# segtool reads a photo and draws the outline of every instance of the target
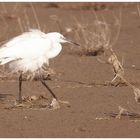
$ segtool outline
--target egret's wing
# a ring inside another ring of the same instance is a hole
[[[50,40],[46,38],[45,34],[43,32],[31,31],[32,32],[28,32],[24,33],[21,35],[14,38],[7,43],[3,45],[3,46],[0,50],[0,61],[2,61],[4,62],[0,64],[4,64],[6,63],[16,59],[32,59],[46,55],[47,51],[51,48],[51,42]]]
[[[26,39],[35,38],[39,38],[40,37],[45,38],[46,36],[47,35],[39,30],[35,29],[30,29],[29,32],[25,32],[18,36],[13,38],[7,42],[7,43],[2,46],[2,48],[5,47],[9,47],[7,48],[12,47],[14,46],[12,45],[14,45],[21,42],[21,41],[25,41]]]

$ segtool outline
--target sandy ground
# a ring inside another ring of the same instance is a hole
[[[135,102],[133,91],[127,86],[105,86],[104,83],[113,79],[113,72],[112,67],[108,64],[102,64],[96,60],[102,56],[79,56],[72,52],[79,49],[74,46],[64,44],[62,53],[54,59],[50,61],[50,66],[56,73],[48,83],[60,100],[65,100],[70,102],[70,105],[61,104],[61,108],[57,110],[50,110],[47,108],[38,108],[40,107],[28,108],[6,109],[4,108],[14,103],[16,97],[18,99],[18,80],[1,80],[0,83],[0,137],[22,137],[20,138],[29,137],[49,137],[53,138],[58,137],[104,137],[140,137],[140,119],[131,119],[128,117],[123,117],[119,119],[109,117],[109,113],[118,113],[118,107],[121,106],[127,109],[128,111],[138,113],[140,112],[140,105]],[[74,23],[71,17],[77,17],[80,22],[87,22],[90,26],[95,19],[91,12],[94,8],[99,16],[103,15],[108,23],[112,23],[113,18],[112,14],[113,12],[118,16],[121,7],[122,9],[122,25],[119,37],[116,43],[113,47],[120,60],[123,56],[124,62],[125,74],[127,79],[136,86],[140,87],[140,60],[140,41],[139,37],[140,31],[140,18],[136,4],[129,4],[125,3],[119,4],[108,3],[94,4],[95,3],[78,4],[74,3],[70,4],[62,3],[64,4],[55,4],[39,3],[34,5],[42,28],[46,24],[46,31],[59,31],[59,29],[54,21],[49,18],[55,15],[61,18],[61,27],[73,27]],[[7,40],[7,39],[19,34],[21,32],[17,22],[16,16],[22,16],[23,9],[27,9],[28,14],[32,27],[35,27],[30,5],[28,3],[20,4],[15,9],[15,3],[9,4],[1,5],[1,15],[4,16],[8,26],[4,22],[2,17],[0,23],[0,29],[2,33],[0,36],[1,41]],[[46,103],[51,100],[51,96],[41,84],[39,81],[23,81],[23,96],[29,96],[33,95],[38,96],[46,93],[47,97]],[[65,35],[73,40],[77,40],[70,34]],[[9,11],[14,8],[13,13]]]

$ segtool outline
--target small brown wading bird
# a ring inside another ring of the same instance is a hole
[[[22,97],[21,93],[22,87],[22,75],[28,72],[33,73],[31,74],[38,73],[39,73],[40,80],[42,84],[46,87],[56,101],[57,101],[57,98],[53,91],[52,91],[46,83],[43,78],[42,67],[45,63],[46,64],[49,66],[49,59],[56,57],[61,51],[62,49],[61,43],[66,43],[66,42],[79,46],[77,43],[72,42],[72,41],[67,39],[61,34],[57,32],[53,32],[45,34],[46,33],[39,31],[41,30],[33,29],[27,32],[23,33],[20,35],[16,37],[15,37],[3,45],[2,46],[0,49],[0,65],[3,65],[8,64],[12,74],[18,72],[19,74],[19,103],[22,104]]]

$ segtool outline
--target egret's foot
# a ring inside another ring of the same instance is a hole
[[[14,106],[16,107],[29,108],[31,108],[32,104],[23,103],[19,103]]]
[[[67,107],[71,107],[69,102],[67,101],[58,100],[59,103],[67,105],[65,106]]]
[[[52,110],[59,109],[60,108],[59,101],[55,98],[54,97],[50,105],[49,106],[50,109]]]
[[[50,105],[49,106],[50,109],[54,110],[55,109],[59,109],[60,108],[60,104],[67,104],[67,107],[70,107],[70,103],[67,101],[58,100],[54,98],[53,99]]]
[[[7,109],[22,109],[27,108],[25,109],[32,108],[32,104],[30,103],[25,102],[19,103],[15,102],[15,104],[13,105],[11,105],[7,107],[4,108]]]
[[[17,101],[13,107],[14,108],[32,108],[33,105],[31,101],[35,98],[32,98],[35,96],[31,97],[33,96],[30,97],[28,96],[26,97],[22,97],[22,102]]]
[[[33,96],[22,97],[22,101],[25,102],[29,102],[30,104],[32,100],[33,101],[39,100],[39,97],[32,95]]]
[[[70,105],[71,104],[67,101],[58,100],[59,103],[64,104]]]

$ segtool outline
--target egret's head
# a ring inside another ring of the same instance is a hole
[[[76,43],[68,39],[67,39],[61,34],[57,32],[50,32],[52,33],[48,33],[47,36],[48,37],[54,42],[59,43],[70,43],[76,45],[80,46],[79,45],[79,44]]]

